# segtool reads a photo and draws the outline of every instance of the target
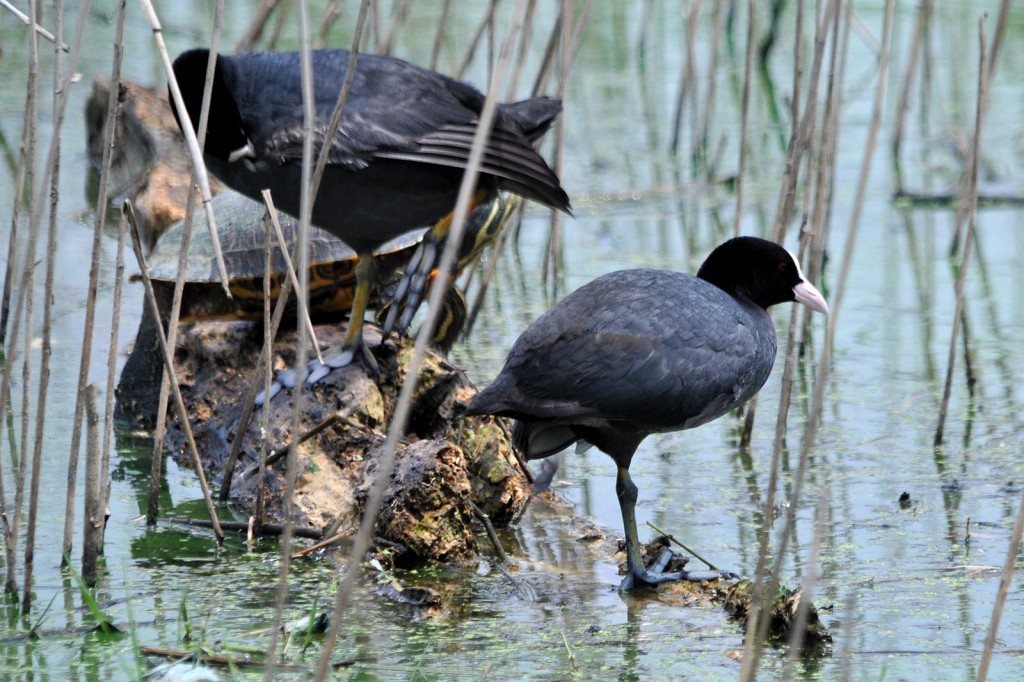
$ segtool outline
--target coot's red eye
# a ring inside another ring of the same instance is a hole
[[[783,261],[783,262],[778,263],[778,269],[780,273],[784,273],[787,271],[788,267],[787,263]]]

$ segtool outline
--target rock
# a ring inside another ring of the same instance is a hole
[[[260,324],[210,322],[182,325],[176,361],[179,380],[194,436],[209,477],[219,483],[233,440],[243,438],[242,455],[231,486],[231,498],[244,514],[252,514],[262,491],[267,522],[281,520],[285,480],[284,457],[275,463],[261,480],[257,463],[261,451],[284,450],[291,439],[292,401],[301,394],[303,403],[301,432],[307,432],[326,421],[328,425],[299,446],[294,522],[302,528],[356,528],[370,486],[378,475],[378,461],[412,350],[411,342],[390,343],[378,356],[382,376],[375,382],[359,364],[336,370],[316,385],[284,390],[267,404],[266,413],[258,409],[247,429],[238,428],[247,389],[258,376],[256,369],[262,335]],[[463,373],[433,351],[427,355],[413,403],[408,438],[400,445],[378,523],[378,535],[405,548],[397,562],[401,565],[464,559],[477,553],[471,501],[499,525],[514,519],[528,498],[529,485],[503,432],[490,418],[460,418],[458,406],[476,391]],[[295,360],[294,331],[283,332],[274,347],[274,366],[291,367]],[[166,441],[169,449],[187,464],[186,441],[179,419],[170,420]],[[340,346],[343,330],[336,326],[317,325],[318,340],[330,347]]]
[[[440,560],[462,560],[476,553],[475,534],[471,526],[473,514],[470,504],[472,493],[467,464],[462,449],[444,440],[423,440],[404,447],[390,476],[378,521],[378,528],[382,537],[407,547],[413,557],[431,557]],[[371,453],[359,491],[364,500],[380,473],[377,466],[381,452],[379,448]],[[399,566],[403,563],[404,557],[397,557]]]

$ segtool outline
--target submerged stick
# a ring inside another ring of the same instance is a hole
[[[489,517],[476,503],[470,500],[469,503],[474,515],[477,519],[484,527],[499,562],[504,563],[508,563],[508,556],[504,549]]]
[[[168,522],[202,528],[214,528],[211,520],[179,517],[167,517]],[[221,529],[244,535],[249,531],[249,522],[224,521],[219,524]],[[295,528],[293,534],[300,537],[317,540],[321,539],[321,532],[315,529]],[[263,524],[263,535],[281,535],[284,531],[284,526],[279,524]]]
[[[350,526],[343,531],[334,533],[331,536],[297,552],[293,556],[293,558],[301,558],[331,546],[346,539],[356,532],[357,526]],[[318,538],[323,536],[322,532],[316,531]]]

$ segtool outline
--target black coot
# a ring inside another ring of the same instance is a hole
[[[361,352],[371,370],[376,364],[362,344],[362,321],[374,281],[371,252],[377,246],[411,229],[439,223],[453,208],[485,97],[471,86],[395,58],[361,54],[337,135],[331,140],[329,161],[312,211],[312,222],[343,240],[359,254],[356,296],[342,352],[331,364],[336,367],[345,365]],[[233,189],[260,201],[260,191],[270,188],[277,207],[295,216],[299,214],[303,129],[303,113],[299,52],[217,55],[204,157],[210,171]],[[568,212],[569,200],[557,177],[533,147],[560,111],[559,101],[540,97],[500,106],[484,156],[477,188],[481,200],[501,188]],[[312,52],[313,82],[315,96],[314,153],[318,154],[344,80],[349,54],[342,49]],[[198,125],[209,52],[199,48],[181,54],[173,65],[193,126]],[[440,239],[448,224],[438,225]]]
[[[625,270],[604,275],[569,295],[526,329],[515,343],[499,376],[470,402],[467,413],[504,415],[518,420],[515,427],[516,445],[529,460],[550,456],[577,442],[592,444],[611,456],[618,468],[616,487],[626,536],[628,571],[620,589],[628,589],[635,584],[716,577],[707,571],[667,573],[646,570],[641,560],[634,510],[638,492],[627,471],[637,447],[648,434],[694,428],[723,415],[753,397],[768,379],[776,354],[776,335],[766,308],[790,300],[827,315],[828,307],[820,292],[804,279],[797,260],[778,244],[752,237],[739,237],[716,247],[695,276],[651,269]]]

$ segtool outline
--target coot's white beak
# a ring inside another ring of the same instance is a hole
[[[824,298],[817,288],[805,281],[800,281],[793,289],[796,302],[800,303],[813,311],[819,312],[825,314],[829,314],[829,308]]]

